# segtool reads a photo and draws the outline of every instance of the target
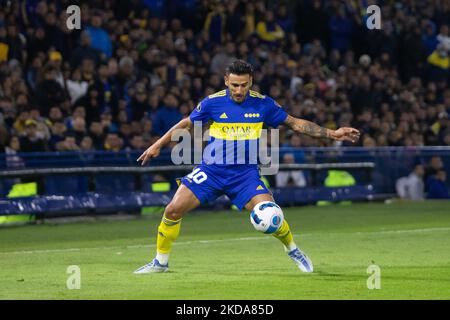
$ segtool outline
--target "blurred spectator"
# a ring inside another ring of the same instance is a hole
[[[244,26],[242,34],[242,38],[246,39],[247,38],[255,32],[256,23],[256,19],[255,6],[252,2],[247,2],[245,5],[244,22]]]
[[[79,145],[81,141],[84,137],[86,133],[86,122],[84,118],[82,117],[75,117],[72,123],[72,130],[70,131],[75,138],[77,145]]]
[[[6,166],[9,168],[21,168],[25,166],[23,159],[16,153],[23,151],[21,149],[20,141],[19,137],[13,135],[10,139],[9,145],[5,147],[6,162]]]
[[[450,41],[449,30],[449,26],[445,24],[442,24],[440,27],[440,31],[436,38],[437,38],[438,41],[441,46],[442,44],[443,49],[447,51],[448,53],[450,50]]]
[[[27,120],[30,120],[30,115],[28,111],[24,110],[22,110],[19,114],[14,123],[13,126],[12,126],[17,135],[21,136],[25,134],[25,124]]]
[[[99,98],[100,108],[101,112],[108,111],[114,112],[117,108],[116,104],[117,98],[116,93],[113,89],[113,82],[110,77],[110,69],[106,63],[101,63],[99,67],[98,66],[97,78],[95,83],[95,87],[99,94]]]
[[[17,25],[11,23],[6,26],[7,34],[7,41],[6,43],[7,47],[6,51],[8,52],[7,59],[10,60],[14,59],[18,61],[23,64],[25,63],[26,53],[26,45],[25,40],[19,33],[19,29]]]
[[[86,82],[90,85],[94,85],[95,83],[95,79],[96,73],[95,64],[94,60],[91,59],[87,57],[86,57],[82,59],[80,66],[81,77],[80,81],[82,81]]]
[[[31,64],[26,72],[26,79],[27,83],[31,88],[31,89],[35,90],[37,82],[39,71],[42,68],[43,62],[41,57],[37,56],[38,57],[34,57]]]
[[[10,140],[9,134],[5,126],[4,127],[3,119],[0,118],[0,152],[4,151],[3,150],[3,147],[8,144],[9,138]]]
[[[304,146],[304,143],[301,142],[304,141],[308,139],[307,137],[300,137],[300,135],[296,134],[289,133],[289,141],[288,143],[283,145],[285,147],[295,148],[300,149],[295,153],[294,157],[295,163],[305,163],[305,158],[304,153],[300,148]],[[287,159],[288,160],[290,159],[290,155]]]
[[[288,12],[288,10],[286,5],[279,5],[277,9],[276,17],[276,21],[278,25],[282,28],[285,34],[293,32],[293,21],[291,17]]]
[[[443,44],[439,44],[437,47],[427,59],[428,65],[428,78],[433,81],[445,81],[448,77],[449,73],[450,61],[450,57],[448,56],[448,52],[445,48]]]
[[[26,152],[43,152],[48,150],[47,144],[45,140],[41,137],[39,137],[37,129],[37,124],[35,120],[28,119],[25,123],[25,134],[20,140],[20,145],[21,151]]]
[[[134,95],[130,103],[130,108],[132,111],[132,120],[134,121],[138,121],[144,118],[145,115],[149,113],[151,108],[148,102],[148,98],[147,93],[144,86],[140,84],[136,86],[136,90]]]
[[[100,103],[101,97],[98,91],[94,86],[90,86],[85,95],[80,99],[76,101],[75,105],[82,106],[85,108],[86,112],[85,118],[88,123],[90,123],[93,121],[99,121],[101,114],[101,101]]]
[[[219,75],[223,75],[225,70],[226,66],[236,59],[235,55],[236,51],[235,44],[231,41],[226,43],[225,50],[219,50],[213,57],[211,61],[210,68],[211,73],[214,73]]]
[[[88,152],[95,151],[92,138],[89,136],[85,136],[81,139],[80,146],[80,150],[84,152]]]
[[[417,164],[414,169],[407,177],[403,177],[397,180],[396,184],[396,188],[397,194],[401,199],[416,200],[424,200],[424,185],[423,181],[424,173],[424,168],[422,164]]]
[[[305,187],[307,183],[303,171],[299,170],[280,170],[276,176],[276,187]],[[283,156],[282,163],[285,164],[294,164],[295,162],[294,155],[289,153]]]
[[[426,55],[429,56],[436,48],[439,42],[437,38],[436,31],[436,25],[431,21],[427,21],[426,25],[425,26],[425,30],[422,35],[422,39],[426,49]]]
[[[67,129],[64,123],[62,122],[54,122],[51,127],[52,136],[51,137],[49,141],[49,146],[50,150],[55,151],[57,150],[57,144],[65,139],[65,134],[66,136]]]
[[[48,119],[51,122],[49,123],[54,123],[59,121],[63,121],[63,114],[60,108],[56,106],[52,107],[51,107],[49,112]]]
[[[239,1],[233,0],[226,3],[226,21],[225,30],[234,41],[239,41],[242,30],[244,26],[243,13],[243,3],[239,3]]]
[[[35,107],[31,107],[29,115],[30,119],[34,120],[36,124],[36,136],[46,141],[50,139],[51,135],[50,128],[49,130],[49,125],[51,125],[51,122],[46,118],[41,116],[39,108]]]
[[[134,79],[134,62],[132,58],[128,56],[125,56],[120,59],[118,67],[117,80],[117,85],[116,89],[118,98],[122,98],[126,100],[130,99],[128,92],[128,90],[132,83]]]
[[[90,124],[89,131],[90,136],[92,139],[94,148],[98,150],[103,149],[103,143],[105,135],[104,132],[106,131],[100,122],[95,122],[95,121]]]
[[[112,43],[109,35],[102,27],[102,17],[99,12],[95,12],[91,19],[91,24],[86,30],[91,40],[91,45],[95,48],[99,50],[109,59],[112,55]],[[87,40],[85,38],[85,43]]]
[[[142,135],[132,135],[134,136],[130,139],[130,143],[129,144],[132,150],[142,150],[146,148],[146,143]]]
[[[427,180],[427,199],[450,199],[449,189],[448,188],[446,184],[447,176],[445,171],[444,170],[440,170],[435,173],[435,174],[430,176]]]
[[[329,34],[328,25],[329,25],[328,21],[329,19],[327,11],[322,7],[321,0],[315,0],[311,1],[301,1],[297,2],[296,11],[296,17],[298,17],[296,20],[297,25],[296,26],[297,33],[300,37],[304,43],[310,43],[314,40],[317,39],[325,43],[328,39],[328,32]]]
[[[153,125],[153,130],[157,136],[161,136],[182,119],[182,116],[180,112],[177,108],[178,102],[176,98],[173,94],[169,93],[164,99],[164,104],[161,109],[157,111]]]
[[[117,133],[108,133],[106,136],[104,146],[104,150],[109,151],[119,151],[122,149],[123,145],[123,139],[121,139]]]
[[[39,59],[39,55],[48,51],[51,45],[49,36],[46,34],[45,29],[41,26],[37,26],[37,28],[32,32],[34,33],[29,34],[28,45],[28,51],[27,51],[30,56],[30,58],[34,60]]]
[[[117,124],[113,122],[113,118],[111,112],[107,111],[104,111],[100,116],[100,123],[104,131],[108,132],[117,132],[118,130]]]
[[[88,82],[86,81],[82,81],[80,69],[76,69],[71,72],[71,74],[70,78],[66,79],[65,82],[60,83],[61,86],[65,86],[67,90],[71,100],[71,104],[75,104],[76,101],[84,96],[87,92],[88,86]]]
[[[38,80],[36,88],[36,102],[41,109],[43,116],[48,115],[49,108],[50,108],[63,102],[66,97],[65,91],[61,86],[56,80],[57,74],[57,69],[53,66],[47,65],[42,72],[41,80]]]
[[[275,45],[281,40],[285,37],[285,33],[279,24],[275,20],[273,11],[269,10],[265,14],[264,20],[259,22],[256,27],[256,31],[259,37],[266,43],[271,45]]]
[[[352,20],[346,16],[344,5],[340,5],[332,16],[329,21],[329,25],[331,40],[331,49],[335,49],[342,52],[349,48],[350,44],[350,41],[354,28]]]
[[[206,17],[204,25],[204,29],[208,34],[211,42],[220,44],[224,39],[224,32],[226,23],[225,6],[220,1],[216,1],[212,6],[211,10]]]
[[[372,148],[372,147],[376,147],[376,142],[371,136],[367,135],[365,137],[364,135],[363,142],[363,147]]]
[[[8,60],[8,56],[9,46],[7,42],[7,35],[5,25],[3,21],[1,21],[0,24],[0,62],[6,61]]]
[[[438,156],[432,156],[428,164],[425,169],[425,179],[423,180],[427,181],[430,176],[434,175],[439,171],[444,169],[442,158]]]
[[[403,42],[402,46],[404,51],[400,63],[400,67],[402,68],[403,76],[403,81],[408,81],[411,77],[418,76],[422,76],[423,70],[425,64],[426,54],[426,49],[422,41],[421,32],[420,28],[417,26],[413,27],[408,27],[408,30],[406,30],[403,38]]]
[[[60,141],[61,142],[56,143],[56,150],[59,151],[79,151],[80,149],[76,142],[76,138],[75,137],[72,133],[69,133],[65,135],[64,140]]]
[[[75,49],[72,54],[71,63],[72,68],[77,68],[81,63],[81,61],[87,58],[95,62],[95,65],[98,66],[100,62],[101,57],[100,56],[101,52],[97,49],[92,46],[92,40],[89,31],[82,31],[80,38],[80,46]]]

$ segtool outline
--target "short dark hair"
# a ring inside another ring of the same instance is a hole
[[[225,71],[225,75],[227,75],[227,76],[232,73],[238,75],[242,75],[249,74],[251,77],[253,74],[253,66],[245,61],[243,60],[235,60],[226,67]]]

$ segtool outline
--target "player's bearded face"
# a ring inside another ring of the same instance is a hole
[[[229,89],[231,96],[233,100],[239,103],[243,101],[252,85],[252,78],[249,74],[243,75],[237,75],[232,73],[225,77],[225,84]]]

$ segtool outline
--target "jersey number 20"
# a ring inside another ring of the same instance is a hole
[[[205,173],[200,171],[200,168],[196,168],[193,172],[186,176],[189,178],[193,180],[196,184],[200,184],[201,183],[207,179],[207,175]]]

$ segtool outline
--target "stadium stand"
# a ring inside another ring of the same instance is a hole
[[[366,1],[329,1],[311,0],[289,1],[195,1],[168,0],[164,1],[72,1],[28,0],[23,1],[0,1],[0,147],[2,168],[15,169],[27,167],[73,167],[94,161],[99,165],[130,165],[130,157],[147,147],[179,120],[188,115],[202,98],[223,88],[222,76],[225,64],[237,57],[255,65],[253,89],[274,98],[291,114],[314,122],[331,129],[343,126],[357,127],[363,134],[357,147],[405,147],[409,150],[425,146],[450,146],[449,32],[450,6],[447,1],[373,1],[383,5],[381,30],[366,29]],[[395,189],[392,180],[404,175],[416,165],[417,159],[396,149],[397,161],[382,162],[391,151],[367,151],[351,161],[376,161],[375,186],[387,193]],[[355,147],[346,143],[318,140],[293,134],[284,127],[280,131],[281,146],[294,155],[294,163],[320,162],[313,149],[306,158],[302,147]],[[66,8],[70,3],[81,7],[81,30],[68,30]],[[427,161],[437,148],[414,152]],[[449,168],[449,153],[443,152],[445,168]],[[397,171],[392,175],[379,176],[383,169]],[[340,153],[340,161],[345,161],[349,151]],[[403,167],[397,162],[414,158]]]
[[[79,2],[81,8],[82,30],[67,31],[65,20],[68,1],[14,1],[5,3],[0,10],[0,121],[2,125],[0,145],[2,150],[33,151],[140,149],[162,134],[175,122],[188,114],[202,97],[221,88],[223,67],[232,58],[242,58],[256,65],[255,89],[272,96],[291,113],[330,128],[349,124],[361,129],[364,135],[360,143],[364,146],[401,146],[450,145],[449,111],[450,101],[448,54],[450,10],[446,1],[419,1],[383,3],[383,28],[372,32],[365,27],[362,1],[295,1],[295,6],[286,1],[276,6],[274,1],[161,1],[154,4],[150,1],[99,1]],[[299,146],[315,146],[318,142],[302,136]],[[282,131],[283,143],[292,145],[289,133]]]

